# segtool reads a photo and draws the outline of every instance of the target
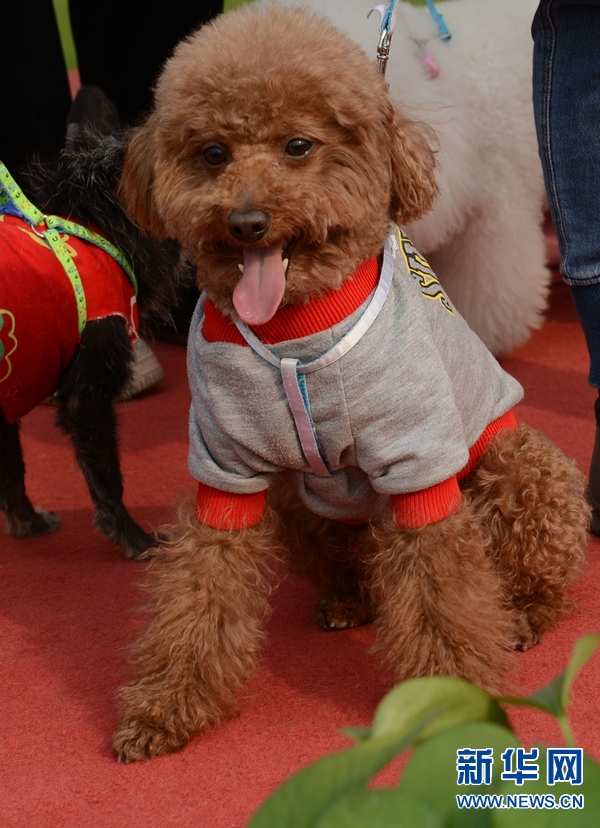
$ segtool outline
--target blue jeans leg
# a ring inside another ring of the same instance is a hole
[[[588,284],[600,281],[600,0],[581,2],[574,0],[541,0],[531,28],[534,40],[533,98],[538,140],[548,196],[561,252],[561,271],[567,283]]]
[[[533,76],[533,101],[539,148],[551,212],[561,253],[561,272],[568,285],[585,334],[590,358],[590,384],[600,389],[600,0],[540,0],[532,26],[534,45]],[[592,506],[591,531],[600,536],[600,396],[595,405],[597,429],[589,476],[588,498]]]
[[[561,273],[569,287],[585,333],[590,357],[590,384],[600,389],[600,0],[541,0],[532,25],[534,44],[533,79],[533,101],[540,153],[551,212],[561,254]]]

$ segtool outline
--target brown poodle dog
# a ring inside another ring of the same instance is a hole
[[[303,10],[251,6],[217,19],[178,46],[157,84],[154,112],[130,137],[121,194],[141,225],[158,237],[175,237],[192,255],[203,292],[190,332],[189,370],[192,393],[190,469],[199,482],[195,513],[182,516],[150,564],[148,622],[135,648],[134,678],[120,690],[121,723],[113,741],[120,761],[138,760],[179,749],[197,732],[236,711],[236,692],[256,664],[269,608],[269,559],[282,554],[292,571],[308,576],[318,588],[318,618],[326,630],[375,621],[380,648],[398,677],[451,673],[492,689],[504,682],[512,649],[530,647],[569,605],[567,588],[582,569],[588,517],[581,473],[547,439],[524,424],[517,426],[511,410],[522,393],[456,313],[430,268],[395,224],[409,224],[429,209],[435,196],[430,133],[391,105],[385,82],[361,50],[320,17]]]

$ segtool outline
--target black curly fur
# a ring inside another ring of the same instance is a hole
[[[84,87],[85,108],[74,103],[69,118],[66,144],[55,159],[34,158],[19,178],[19,183],[32,202],[44,213],[60,215],[88,226],[93,224],[110,241],[117,246],[132,264],[139,286],[138,305],[142,329],[151,321],[167,318],[177,303],[180,288],[193,281],[192,270],[175,241],[158,242],[149,235],[141,233],[133,219],[127,214],[116,196],[124,155],[125,131],[120,128],[116,114],[112,112],[110,103],[95,87]],[[74,121],[75,117],[84,117],[84,121]],[[89,108],[95,110],[90,119]]]
[[[154,318],[167,318],[181,288],[193,280],[191,269],[175,242],[160,243],[141,233],[117,199],[115,193],[123,162],[124,132],[120,129],[115,108],[99,89],[84,86],[73,104],[68,121],[66,144],[56,159],[46,161],[35,159],[18,178],[23,190],[37,207],[47,214],[56,214],[87,226],[93,225],[130,260],[138,281],[138,303],[142,325]],[[73,357],[60,379],[56,394],[58,403],[57,425],[72,438],[79,465],[85,477],[95,508],[95,524],[111,539],[122,546],[127,557],[133,558],[156,543],[155,537],[147,533],[133,521],[122,502],[123,486],[118,453],[114,402],[130,378],[133,355],[130,341],[122,320],[114,316],[87,323]],[[19,436],[19,423],[9,424],[0,408],[0,507],[6,514],[6,533],[19,537],[41,535],[55,530],[60,522],[54,513],[35,509],[25,491],[24,478],[25,470]]]

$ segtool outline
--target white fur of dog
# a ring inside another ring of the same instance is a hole
[[[439,142],[437,177],[439,194],[431,214],[406,229],[414,244],[427,258],[458,309],[476,333],[496,355],[506,354],[529,338],[530,330],[541,325],[550,281],[542,225],[546,197],[536,141],[532,102],[532,43],[530,27],[538,0],[449,0],[438,5],[453,37],[443,42],[427,7],[397,2],[397,18],[386,75],[393,98],[435,129]],[[379,14],[366,17],[376,0],[303,0],[305,4],[326,15],[375,59],[379,32]],[[422,64],[422,56],[432,54],[440,68],[439,77],[431,78]]]

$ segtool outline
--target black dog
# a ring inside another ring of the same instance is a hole
[[[151,316],[165,316],[176,301],[177,289],[191,279],[191,271],[176,243],[159,243],[143,235],[115,198],[123,157],[123,136],[115,108],[98,88],[83,87],[69,111],[66,145],[53,163],[33,162],[19,182],[30,201],[45,214],[59,216],[93,229],[117,248],[133,267],[138,285],[137,305],[142,326]],[[112,540],[122,546],[128,558],[134,558],[157,541],[136,524],[122,503],[123,487],[117,447],[114,402],[129,381],[133,359],[131,328],[123,315],[110,315],[87,321],[68,364],[61,367],[57,388],[53,388],[58,404],[57,425],[72,438],[79,465],[85,477],[94,503],[96,525]],[[15,420],[14,393],[24,386],[15,374],[10,356],[21,344],[15,314],[5,307],[11,290],[1,284],[9,276],[3,263],[0,267],[0,508],[6,513],[6,534],[22,537],[40,535],[54,531],[60,523],[55,513],[35,509],[25,492],[24,475],[25,470],[19,435],[19,420]],[[24,239],[22,229],[33,239],[22,244],[44,245],[43,240],[34,238],[35,230],[24,223],[15,230],[20,218],[1,216],[0,233],[5,232],[10,221],[18,240]],[[43,315],[44,287],[40,285],[39,295],[36,285],[32,311]],[[45,397],[49,390],[35,387],[31,408]],[[101,268],[97,267],[93,279],[105,278]],[[103,253],[95,253],[110,262],[114,272],[115,263]],[[26,375],[22,383],[35,382]],[[117,265],[117,281],[123,275]],[[76,312],[68,306],[69,315]]]

